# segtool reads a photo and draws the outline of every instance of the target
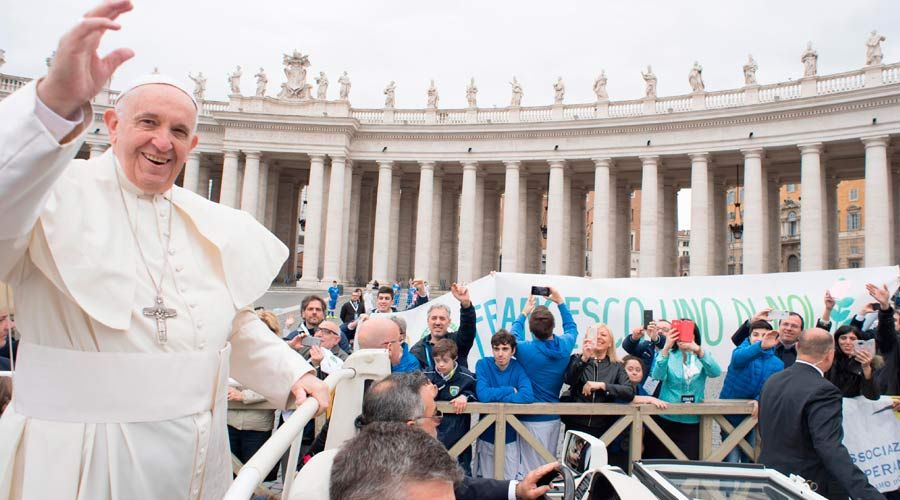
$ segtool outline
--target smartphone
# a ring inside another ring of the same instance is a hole
[[[787,311],[779,310],[773,310],[768,313],[768,320],[779,320],[779,321],[787,319],[789,317],[789,313]]]
[[[532,286],[531,289],[531,295],[536,295],[540,296],[549,297],[550,293],[550,288],[548,287]]]
[[[645,329],[648,327],[649,323],[653,321],[653,311],[651,310],[645,310],[647,309],[643,310],[643,328]]]
[[[540,477],[536,482],[538,487],[549,485],[555,480],[562,479],[562,475],[558,469],[552,469],[552,470]]]
[[[301,345],[309,347],[316,346],[321,346],[321,339],[311,336],[306,336],[301,339]]]
[[[694,328],[695,324],[692,320],[687,319],[683,320],[672,320],[672,330],[677,331],[677,341],[686,343],[691,342],[695,342],[694,333]]]
[[[870,339],[866,340],[856,340],[854,351],[864,351],[868,352],[871,356],[875,355],[875,339]]]

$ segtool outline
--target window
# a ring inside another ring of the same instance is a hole
[[[688,257],[689,256],[689,252],[687,251],[682,251],[681,255],[684,257]]]
[[[788,213],[787,220],[787,236],[797,236],[798,230],[798,225],[796,212],[792,211]]]
[[[735,192],[732,190],[727,191],[726,202],[729,206],[735,202]]]
[[[796,272],[800,270],[800,258],[795,255],[790,255],[787,260],[787,272]]]
[[[631,251],[635,251],[635,234],[633,231],[630,235],[630,247]]]
[[[847,230],[849,231],[860,230],[860,212],[851,212],[847,214]]]
[[[861,266],[861,260],[859,259],[852,259],[848,260],[848,267],[851,268],[860,268]]]
[[[729,214],[729,221],[735,221],[736,219],[736,214],[734,211],[730,211]]]
[[[853,255],[859,255],[859,247],[857,246],[851,246],[850,249],[850,254]]]
[[[786,185],[786,190],[788,193],[792,193],[796,192],[796,184],[792,183],[790,183]]]
[[[848,200],[852,202],[853,201],[858,201],[859,197],[859,192],[858,188],[851,188],[849,191],[848,196]]]

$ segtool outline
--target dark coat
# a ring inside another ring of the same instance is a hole
[[[455,484],[454,489],[455,496],[457,500],[507,500],[510,481],[481,478],[472,478],[468,476],[464,476],[463,480]]]
[[[894,312],[893,307],[886,310],[879,310],[878,327],[864,332],[867,338],[875,338],[877,353],[881,355],[885,365],[875,373],[875,379],[881,394],[886,395],[900,395],[900,332],[895,331],[893,318]],[[854,318],[850,324],[861,329],[864,322]]]
[[[457,344],[458,350],[458,361],[459,365],[467,368],[467,359],[474,342],[476,334],[475,317],[475,310],[473,305],[466,308],[460,308],[460,321],[458,331],[447,333],[444,338],[452,340]],[[427,334],[410,348],[410,352],[418,359],[423,370],[434,370],[434,365],[433,358],[431,354],[431,335]]]
[[[797,474],[818,485],[818,493],[828,498],[851,497],[855,499],[884,499],[882,495],[868,483],[865,475],[851,460],[848,451],[842,443],[843,438],[842,397],[840,391],[832,384],[821,376],[815,368],[803,363],[799,363],[771,376],[763,387],[759,405],[759,418],[762,449],[759,459],[761,463],[786,475]]]
[[[358,303],[358,308],[355,313],[350,300],[342,305],[339,315],[342,323],[346,324],[351,322],[355,320],[358,316],[367,313],[364,302],[365,301],[361,300]]]
[[[450,401],[461,395],[466,397],[469,402],[477,401],[476,392],[476,378],[466,367],[458,366],[450,379],[446,380],[436,371],[426,371],[425,375],[438,389],[435,401]],[[471,415],[466,413],[460,414],[454,414],[446,413],[437,429],[438,439],[448,450],[470,430]]]
[[[627,376],[625,369],[621,363],[611,362],[608,357],[602,360],[593,359],[583,362],[580,354],[572,354],[563,379],[570,387],[572,401],[580,403],[616,403],[629,402],[635,397],[634,388]],[[599,415],[570,415],[565,418],[566,424],[590,429],[592,434],[598,437],[618,420],[619,416]],[[606,390],[595,391],[588,397],[584,396],[582,392],[584,385],[588,382],[605,382]]]

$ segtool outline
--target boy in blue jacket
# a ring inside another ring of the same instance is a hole
[[[761,389],[770,376],[784,369],[784,363],[776,354],[776,348],[779,344],[778,331],[773,331],[768,321],[758,320],[750,324],[750,335],[733,352],[724,383],[720,395],[720,399],[750,399],[758,402]],[[738,447],[734,447],[729,453],[725,460],[734,463],[750,460]],[[733,426],[737,426],[743,420],[743,416],[725,416]],[[754,431],[747,435],[747,439],[750,444],[754,444]],[[723,430],[722,436],[724,441],[726,435]]]
[[[558,403],[565,373],[571,353],[576,344],[578,333],[577,326],[561,295],[557,289],[550,287],[548,299],[556,304],[562,321],[563,335],[554,335],[555,319],[550,310],[545,306],[535,306],[535,296],[530,296],[524,309],[511,328],[511,332],[518,341],[517,358],[522,364],[532,384],[536,402]],[[520,418],[521,422],[541,443],[552,455],[556,455],[561,423],[559,415],[527,415]],[[525,470],[531,470],[545,464],[545,459],[519,436],[519,445],[522,465]],[[526,317],[535,340],[526,341],[524,328]]]
[[[438,428],[438,439],[448,450],[470,430],[471,415],[463,413],[468,401],[477,401],[475,376],[466,368],[457,363],[458,349],[457,344],[449,339],[442,339],[433,345],[432,352],[435,370],[425,372],[426,377],[437,387],[438,391],[435,401],[449,401],[456,410],[456,414],[445,414]],[[471,469],[472,453],[471,446],[458,456],[458,462],[467,476],[472,476]]]
[[[520,363],[515,358],[517,343],[515,337],[502,328],[492,336],[491,341],[493,357],[480,359],[476,365],[476,393],[479,401],[526,404],[534,401],[532,385]],[[495,426],[490,426],[479,438],[477,445],[477,461],[479,477],[494,478]],[[527,471],[520,467],[519,449],[517,443],[517,435],[511,426],[506,424],[505,447],[504,480],[522,479]]]

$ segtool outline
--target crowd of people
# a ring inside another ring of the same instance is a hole
[[[405,339],[406,322],[393,314],[396,291],[386,285],[379,288],[371,311],[362,302],[362,290],[356,289],[341,309],[341,325],[325,319],[326,301],[312,294],[301,303],[301,321],[283,338],[325,376],[334,371],[351,351],[359,326],[380,316],[391,320],[399,331],[398,342],[383,343],[391,353],[392,373],[422,373],[438,401],[449,402],[455,412],[436,415],[435,437],[449,450],[470,428],[472,418],[465,410],[469,402],[650,404],[664,410],[675,404],[702,403],[707,394],[707,380],[726,374],[718,399],[750,400],[762,424],[769,414],[785,411],[760,406],[768,380],[796,364],[817,364],[824,381],[842,397],[898,395],[900,313],[894,310],[891,292],[884,286],[866,286],[872,299],[848,324],[833,328],[829,317],[835,301],[826,291],[822,317],[807,331],[801,314],[761,309],[741,325],[731,338],[734,348],[726,371],[703,347],[701,330],[691,319],[656,319],[625,334],[621,345],[627,356],[619,358],[615,333],[604,323],[589,326],[579,347],[579,331],[559,291],[551,286],[548,297],[562,322],[558,329],[554,312],[531,296],[509,330],[499,330],[490,339],[492,356],[480,359],[472,371],[466,363],[476,335],[474,309],[467,288],[454,284],[450,294],[460,302],[459,327],[450,332],[451,314],[448,306],[431,302],[417,281],[414,306],[427,307],[428,332],[410,348]],[[599,437],[617,421],[616,415],[519,415],[523,424],[549,452],[556,454],[562,426]],[[699,416],[662,412],[654,420],[690,460],[700,459],[700,433]],[[522,480],[546,461],[507,424],[503,476],[510,480]],[[458,462],[466,477],[494,477],[495,434],[492,426],[479,436],[476,445],[459,453]],[[643,458],[675,458],[654,434],[647,432],[642,443],[630,443],[624,434],[606,446],[610,464],[627,467],[629,446],[642,446]],[[834,498],[845,498],[848,492],[876,498],[857,474],[836,471],[827,476],[812,476],[820,481],[819,490]],[[833,351],[833,362],[803,360],[802,338],[812,339],[825,331]],[[828,440],[831,454],[844,454],[843,458],[819,457],[817,464],[826,467],[839,463],[853,468],[846,451],[835,435],[815,438]],[[786,473],[797,473],[804,465],[802,460],[784,463],[771,459],[769,464]],[[736,446],[725,460],[733,462],[749,462],[753,460]],[[242,440],[231,441],[237,457],[243,456]],[[745,416],[734,415],[725,417],[736,427]],[[303,453],[311,456],[318,451],[311,441]],[[757,438],[755,429],[746,437],[752,446]],[[840,417],[834,416],[831,426],[840,431]],[[763,430],[763,449],[770,443]],[[526,339],[526,322],[533,339]],[[776,329],[771,318],[780,317]],[[312,345],[304,338],[319,339]]]

